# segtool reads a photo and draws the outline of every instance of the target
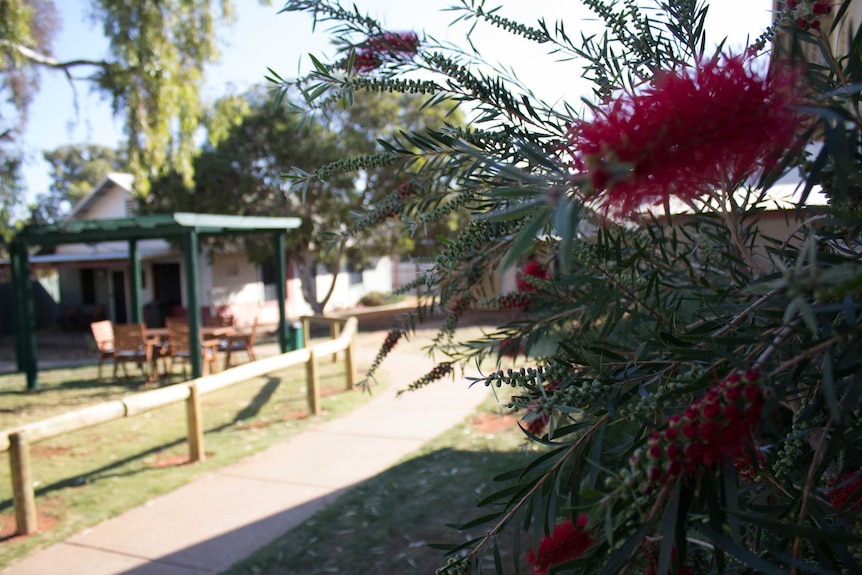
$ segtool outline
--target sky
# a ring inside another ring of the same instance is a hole
[[[310,69],[308,54],[331,54],[326,22],[313,31],[311,17],[301,13],[277,13],[283,2],[273,0],[273,6],[263,5],[255,0],[234,0],[238,17],[234,25],[220,31],[222,57],[219,64],[208,67],[203,95],[210,102],[224,95],[239,92],[263,80],[269,67],[285,78],[295,77]],[[109,99],[91,91],[86,82],[77,82],[74,91],[62,74],[46,71],[41,74],[41,88],[31,107],[23,141],[25,154],[24,183],[28,201],[47,191],[50,183],[47,163],[42,160],[42,151],[73,143],[93,143],[119,148],[123,138],[121,122],[112,117]],[[548,102],[577,100],[582,92],[578,67],[571,62],[561,62],[542,47],[487,27],[478,27],[474,42],[487,60],[511,67],[532,90]],[[345,6],[356,5],[360,11],[380,19],[388,29],[396,31],[423,30],[438,40],[454,42],[463,47],[466,25],[450,25],[460,13],[445,9],[462,2],[455,0],[347,0]],[[727,38],[727,47],[739,52],[748,38],[755,39],[771,21],[771,0],[715,0],[710,8],[707,23],[710,41],[714,45]],[[62,27],[54,43],[54,55],[60,59],[103,58],[107,56],[108,47],[98,25],[93,25],[87,17],[88,0],[56,0]],[[500,15],[533,26],[542,16],[550,23],[562,19],[569,35],[574,37],[594,25],[592,14],[576,1],[544,0],[488,0],[486,9],[503,4]]]

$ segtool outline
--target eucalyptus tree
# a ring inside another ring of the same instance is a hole
[[[164,173],[169,167],[180,173],[187,182],[191,181],[192,161],[196,148],[193,138],[202,115],[201,89],[206,65],[218,59],[216,35],[218,27],[231,21],[234,9],[230,0],[162,0],[158,2],[141,2],[137,0],[90,0],[82,5],[101,29],[110,47],[105,59],[80,58],[78,54],[54,54],[52,42],[59,27],[55,3],[50,0],[1,0],[0,5],[0,94],[10,105],[0,108],[0,151],[4,200],[13,204],[20,201],[20,149],[16,144],[27,116],[28,108],[39,88],[40,75],[44,70],[64,74],[72,84],[82,81],[109,98],[114,114],[123,120],[129,169],[136,177],[137,193],[146,196],[149,179]],[[5,207],[11,214],[14,204]]]
[[[40,222],[51,222],[58,221],[79,201],[93,191],[94,187],[110,172],[123,171],[129,169],[123,154],[111,148],[94,144],[72,144],[61,146],[53,150],[44,152],[43,156],[50,166],[51,177],[52,181],[48,192],[37,196],[35,205],[31,206],[31,214]]]
[[[186,187],[178,173],[153,181],[151,193],[142,207],[148,212],[189,210],[246,215],[288,215],[302,217],[302,227],[290,235],[288,250],[290,258],[297,264],[306,301],[318,314],[325,308],[345,260],[361,266],[372,257],[406,251],[415,246],[415,239],[452,235],[453,218],[408,233],[391,198],[412,195],[417,185],[409,169],[391,167],[393,152],[381,148],[376,139],[382,133],[394,133],[396,125],[413,129],[438,128],[461,119],[460,114],[441,108],[423,108],[423,99],[405,94],[380,95],[344,108],[334,102],[322,110],[304,114],[299,101],[288,98],[275,103],[266,89],[256,89],[242,96],[230,96],[219,101],[207,119],[209,139],[194,162],[194,184]],[[374,157],[355,172],[343,172],[326,180],[305,181],[300,172],[354,154]],[[357,212],[370,212],[373,218],[362,225],[382,224],[373,233],[356,236],[349,243],[332,231],[346,231]],[[270,243],[246,239],[249,254],[259,262],[272,257]],[[324,297],[317,296],[317,271],[324,265],[332,272],[332,282],[323,288]]]

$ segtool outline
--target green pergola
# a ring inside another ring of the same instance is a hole
[[[148,215],[128,218],[79,220],[54,224],[28,225],[17,234],[10,245],[10,260],[12,276],[13,308],[17,369],[26,373],[28,390],[38,390],[37,353],[34,306],[32,296],[28,253],[30,247],[78,243],[96,243],[110,241],[128,241],[132,321],[142,324],[141,279],[141,264],[137,246],[139,239],[173,239],[181,241],[184,256],[190,337],[192,377],[201,377],[202,365],[200,333],[201,315],[198,289],[199,275],[197,255],[200,235],[271,233],[275,244],[276,286],[279,309],[278,339],[282,352],[288,351],[288,327],[285,308],[286,294],[286,239],[288,230],[301,226],[301,219],[293,217],[258,217],[187,213]]]

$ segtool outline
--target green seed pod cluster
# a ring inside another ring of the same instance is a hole
[[[512,233],[517,229],[518,225],[508,222],[491,222],[484,220],[475,220],[470,222],[454,241],[437,257],[436,262],[439,268],[450,270],[464,261],[467,254],[476,250],[489,243],[500,239]]]
[[[805,450],[810,448],[805,438],[800,436],[800,431],[794,426],[784,441],[782,441],[772,465],[772,472],[777,478],[786,477],[795,469],[796,463]]]
[[[438,220],[464,207],[464,206],[478,197],[478,192],[475,190],[468,190],[459,193],[447,201],[441,204],[429,211],[422,214],[416,221],[420,224],[427,224]]]
[[[441,87],[436,82],[427,80],[406,80],[390,78],[384,78],[361,76],[357,76],[348,82],[344,87],[351,87],[357,90],[361,90],[380,93],[391,93],[395,92],[409,94],[433,94],[441,91]]]
[[[486,13],[480,5],[476,11],[478,15],[493,25],[498,27],[511,33],[539,43],[546,43],[552,39],[542,30],[530,27],[520,23],[504,18],[493,13]]]
[[[435,575],[467,575],[472,572],[471,562],[468,558],[454,557],[449,557],[446,564],[435,571]]]
[[[391,152],[380,152],[374,154],[359,156],[336,161],[328,164],[311,172],[313,177],[324,181],[333,176],[341,173],[358,171],[363,170],[369,170],[382,167],[390,166],[400,161],[400,156]]]
[[[439,53],[428,53],[421,56],[430,67],[451,78],[465,91],[475,95],[486,95],[488,91],[487,86],[472,73],[466,66],[459,64],[455,61]]]

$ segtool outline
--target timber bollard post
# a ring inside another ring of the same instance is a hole
[[[307,393],[309,410],[309,414],[315,416],[320,414],[320,404],[317,365],[314,349],[309,349],[309,358],[307,364]]]
[[[351,340],[345,349],[345,359],[346,381],[346,390],[351,390],[356,386],[355,377],[355,372],[353,350],[353,344]]]
[[[191,462],[201,462],[205,460],[206,456],[204,448],[204,438],[202,420],[200,396],[196,383],[189,385],[189,395],[186,401],[187,430],[189,449],[189,458]]]
[[[330,329],[331,339],[334,340],[338,338],[340,331],[340,324],[334,322],[330,323]],[[337,351],[332,354],[333,363],[337,363]]]
[[[9,443],[10,463],[13,491],[13,502],[16,520],[16,535],[28,535],[36,532],[38,528],[34,493],[32,484],[29,445],[24,432],[9,433]]]
[[[302,328],[303,348],[309,348],[310,332],[310,321],[306,316],[301,319],[302,323]]]

